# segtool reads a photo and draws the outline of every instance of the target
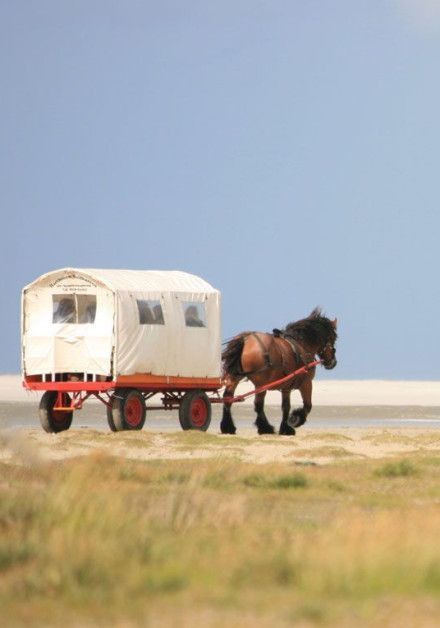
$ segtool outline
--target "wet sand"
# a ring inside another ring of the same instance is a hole
[[[389,428],[398,427],[431,428],[440,430],[440,406],[403,406],[382,405],[378,406],[314,406],[307,422],[301,429],[343,429],[377,427]],[[13,429],[39,427],[38,406],[38,398],[36,397],[30,401],[0,401],[0,429]],[[105,406],[97,401],[88,401],[81,410],[75,411],[72,429],[83,429],[108,430]],[[177,411],[147,410],[147,419],[143,430],[149,431],[180,431]],[[253,424],[255,416],[252,406],[248,404],[237,403],[233,408],[234,420],[239,431],[255,430]],[[281,418],[280,406],[267,404],[266,412],[269,419],[277,428]],[[221,404],[214,404],[213,415],[209,432],[218,433],[222,408]]]

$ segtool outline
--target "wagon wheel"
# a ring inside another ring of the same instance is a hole
[[[70,429],[74,412],[54,410],[58,395],[57,391],[46,391],[41,398],[39,406],[39,416],[42,427],[47,432],[52,433],[56,433]],[[71,398],[67,393],[63,393],[63,406],[70,406],[71,402]]]
[[[113,407],[114,397],[111,397],[110,401],[110,405],[107,405],[106,412],[107,410],[107,421],[111,431],[115,432],[118,431],[113,420]]]
[[[205,392],[200,390],[195,390],[193,391],[188,391],[183,397],[179,407],[179,420],[183,430],[197,430],[206,431],[209,427],[211,420],[211,403]]]
[[[110,429],[113,431],[134,430],[141,430],[145,422],[146,414],[146,407],[144,398],[138,390],[134,389],[118,389],[112,397],[112,406],[107,408],[107,417]]]

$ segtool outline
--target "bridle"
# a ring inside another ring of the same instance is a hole
[[[331,359],[334,360],[335,358],[336,350],[334,344],[335,343],[330,340],[328,340],[326,344],[323,347],[320,352],[317,353],[319,358],[321,359],[324,365],[329,363],[328,358],[326,360],[325,356],[326,352],[330,352],[331,350]]]

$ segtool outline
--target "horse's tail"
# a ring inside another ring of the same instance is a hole
[[[241,356],[246,338],[249,332],[244,332],[232,338],[227,344],[225,348],[222,352],[223,372],[224,376],[228,375],[234,377],[242,377],[243,373],[241,365]]]

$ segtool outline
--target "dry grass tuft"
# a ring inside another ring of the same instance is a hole
[[[332,446],[328,445],[309,449],[305,448],[295,450],[292,455],[295,457],[306,458],[327,458],[331,459],[336,458],[363,457],[361,455],[350,451],[343,447]]]

